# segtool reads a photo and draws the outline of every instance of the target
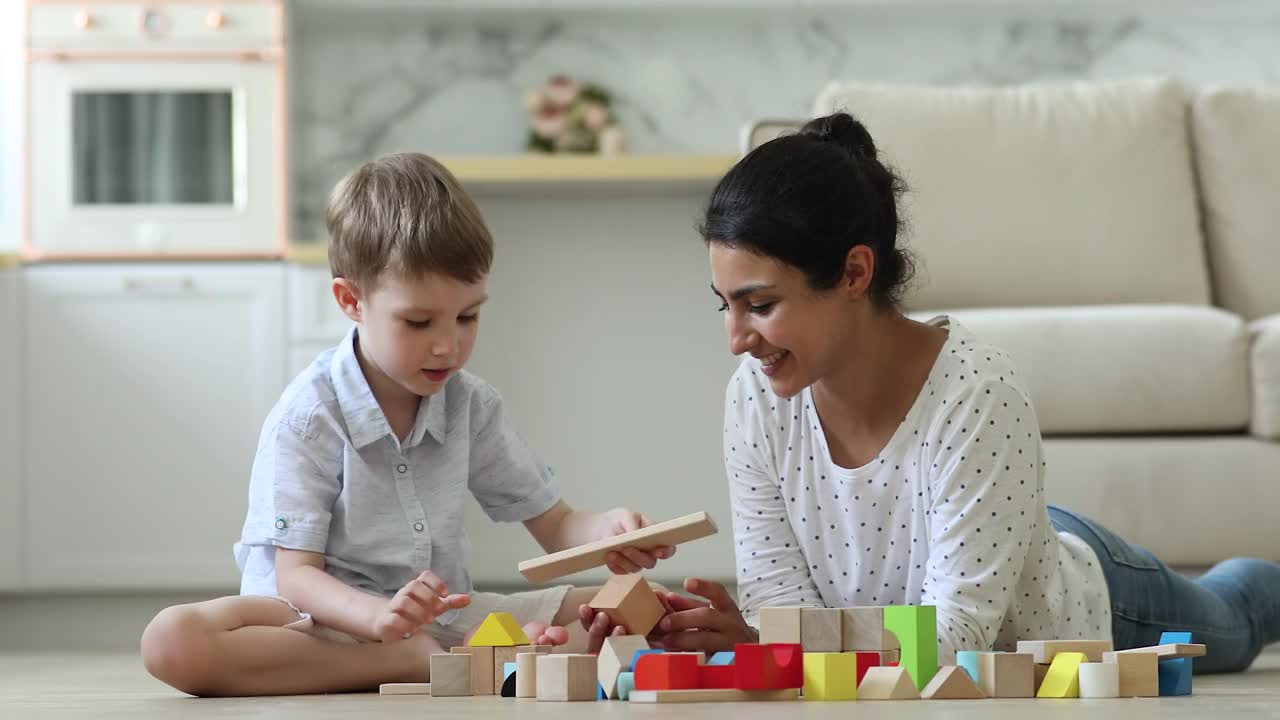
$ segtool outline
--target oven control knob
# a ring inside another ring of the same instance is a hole
[[[211,28],[216,29],[220,29],[224,27],[226,23],[226,17],[220,10],[214,10],[209,12],[206,19],[207,25]]]
[[[74,15],[73,20],[75,27],[81,30],[86,30],[92,27],[94,23],[93,16],[86,10],[81,10]]]

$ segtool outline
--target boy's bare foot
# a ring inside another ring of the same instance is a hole
[[[536,645],[551,645],[556,646],[565,644],[568,640],[568,631],[563,627],[555,626],[540,622],[531,622],[524,625],[523,629],[531,644]]]

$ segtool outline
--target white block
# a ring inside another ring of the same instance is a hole
[[[1114,698],[1119,696],[1119,665],[1115,663],[1081,663],[1078,670],[1079,674],[1079,698]]]

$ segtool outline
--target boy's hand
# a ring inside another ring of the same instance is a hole
[[[661,546],[648,551],[628,546],[620,551],[608,553],[606,557],[607,566],[614,574],[629,574],[639,572],[643,569],[653,569],[659,560],[668,559],[674,555],[676,549],[671,546]],[[633,531],[654,524],[648,517],[625,508],[617,508],[599,514],[600,531],[597,538],[602,539]]]
[[[470,603],[470,596],[463,594],[449,594],[446,584],[430,571],[425,571],[408,583],[389,600],[385,608],[374,619],[373,634],[383,642],[393,642],[414,634],[421,627],[433,623],[437,617],[451,609],[464,607]]]

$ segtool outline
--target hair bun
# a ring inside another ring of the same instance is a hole
[[[839,112],[830,115],[814,119],[805,124],[800,131],[801,135],[814,137],[821,141],[834,143],[840,145],[852,154],[855,153],[867,159],[874,159],[877,153],[873,140],[864,125],[845,112]]]

